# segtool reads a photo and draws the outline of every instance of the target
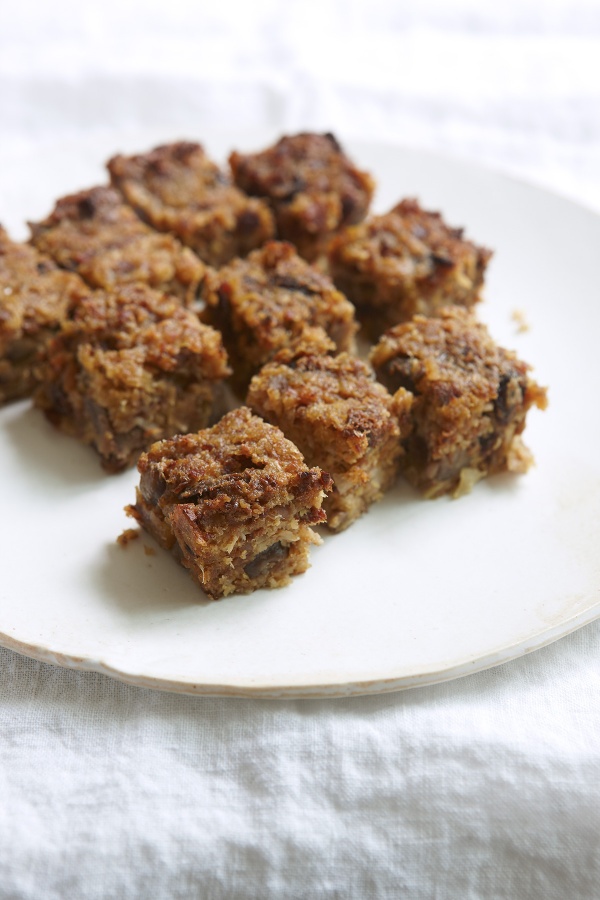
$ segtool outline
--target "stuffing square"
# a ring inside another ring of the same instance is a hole
[[[77,275],[60,270],[50,258],[39,254],[31,245],[13,242],[0,225],[0,404],[30,396],[38,380],[38,369],[45,356],[49,342],[58,331],[69,307],[88,294],[90,290]]]
[[[334,282],[356,306],[358,317],[371,338],[376,339],[383,331],[418,314],[433,316],[440,307],[454,304],[469,308],[478,302],[491,252],[465,239],[462,229],[448,227],[439,213],[424,211],[415,199],[400,201],[388,214],[373,217],[361,224],[344,230],[331,242],[329,249],[329,267]]]
[[[176,298],[153,291],[143,285],[127,285],[114,292],[96,292],[80,301],[51,345],[34,400],[54,425],[95,448],[106,471],[115,472],[135,463],[141,451],[160,438],[206,426],[217,412],[224,379],[230,372],[219,332],[199,322],[195,314],[183,306]]]
[[[184,244],[192,248],[205,263],[218,267],[237,256],[244,256],[274,236],[274,223],[271,211],[263,200],[249,197],[231,183],[227,175],[208,157],[200,144],[182,141],[158,147],[147,153],[127,157],[122,155],[114,156],[108,164],[112,183],[143,220],[159,231],[172,233]]]
[[[525,472],[533,461],[520,436],[525,427],[527,411],[534,405],[543,410],[547,404],[546,390],[535,383],[528,374],[529,366],[518,359],[515,354],[496,345],[483,324],[477,321],[472,312],[458,307],[440,309],[435,317],[415,316],[413,320],[390,329],[373,349],[370,358],[379,379],[393,392],[402,386],[415,396],[411,412],[412,429],[405,441],[404,473],[412,483],[430,497],[451,493],[456,496],[468,491],[475,482],[487,475],[505,471]]]
[[[138,466],[141,475],[136,502],[127,511],[189,571],[192,577],[211,598],[216,599],[235,593],[248,593],[258,589],[280,587],[309,567],[309,545],[320,543],[320,539],[310,526],[325,521],[322,502],[332,480],[317,468],[308,468],[298,450],[281,432],[242,407],[227,414],[212,428],[157,443],[141,456]]]
[[[376,382],[371,367],[358,359],[344,353],[336,357],[303,355],[285,362],[277,360],[266,365],[251,381],[247,399],[248,405],[271,423],[278,426],[300,449],[309,465],[317,465],[332,476],[334,485],[324,504],[329,529],[339,531],[345,529],[382,496],[395,480],[402,451],[401,440],[407,433],[412,396],[401,387],[393,398],[382,385]]]
[[[208,274],[204,292],[206,306],[203,319],[221,331],[234,370],[233,387],[243,396],[251,377],[279,351],[303,345],[314,353],[326,353],[333,349],[350,352],[354,349],[357,326],[352,305],[334,286],[330,279],[297,255],[293,247],[285,242],[269,242],[262,248],[253,252],[244,260],[235,260],[217,272]]]
[[[310,261],[317,259],[324,251],[331,236],[341,228],[361,221],[367,213],[376,184],[369,174],[356,168],[332,133],[318,134],[308,132],[281,138],[277,143],[261,152],[251,154],[231,153],[230,161],[235,183],[248,194],[265,198],[273,209],[279,238],[293,243],[301,256]]]
[[[109,186],[100,186],[65,197],[58,201],[53,212],[44,221],[30,224],[32,242],[38,250],[52,257],[60,267],[77,272],[91,287],[109,289],[120,285],[138,282],[178,297],[188,305],[193,304],[199,293],[205,273],[205,266],[189,248],[184,247],[171,235],[158,233],[142,222],[130,207],[124,203],[119,192]]]

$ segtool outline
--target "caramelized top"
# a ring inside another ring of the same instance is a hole
[[[296,502],[312,505],[331,485],[331,478],[317,469],[307,467],[299,450],[275,427],[252,415],[249,409],[242,407],[229,413],[211,428],[156,443],[140,459],[138,466],[141,476],[141,492],[146,501],[164,508],[174,503],[196,504],[201,509],[203,518],[225,514],[235,520],[262,515],[266,508]]]
[[[274,235],[274,225],[272,215],[267,205],[261,200],[250,198],[232,184],[228,176],[208,157],[200,144],[182,141],[158,147],[147,153],[128,157],[119,155],[109,161],[108,166],[112,182],[143,218],[161,231],[172,231],[185,243],[193,248],[206,262],[216,266],[223,264],[236,255],[243,255]]]
[[[266,365],[252,380],[248,394],[248,404],[279,424],[292,439],[309,446],[324,467],[339,470],[341,465],[349,466],[354,464],[383,439],[392,435],[399,437],[400,405],[406,413],[410,404],[410,398],[404,390],[402,405],[399,397],[394,399],[383,386],[375,381],[373,371],[369,365],[354,357],[344,353],[336,357],[308,355],[300,357],[286,364],[276,360]]]
[[[357,326],[354,320],[354,308],[344,296],[336,290],[331,280],[299,257],[291,245],[283,242],[269,242],[262,248],[251,253],[246,260],[236,259],[218,272],[209,274],[205,291],[208,318],[220,327],[237,331],[241,328],[252,331],[252,343],[270,355],[306,337],[306,326],[323,329],[341,350],[352,349]],[[331,342],[322,331],[312,335],[324,352],[331,348]]]
[[[119,364],[128,368],[133,365],[178,374],[183,378],[192,374],[212,380],[224,378],[230,373],[220,334],[210,327],[201,323],[193,312],[187,309],[174,297],[157,292],[139,284],[124,286],[113,292],[95,292],[83,300],[71,311],[70,319],[63,328],[62,340],[65,344],[90,345],[96,353],[112,359],[112,368]]]
[[[416,199],[404,199],[385,215],[375,216],[361,224],[348,229],[333,239],[329,249],[331,262],[334,269],[338,262],[345,266],[351,265],[361,272],[378,272],[392,278],[421,280],[445,276],[453,268],[466,268],[471,282],[470,289],[476,289],[482,286],[484,272],[492,252],[463,238],[463,229],[448,227],[439,212],[424,211]]]
[[[68,306],[88,294],[89,290],[77,275],[65,272],[58,268],[52,260],[40,254],[30,245],[13,242],[0,225],[0,353],[7,342],[17,337],[36,333],[40,328],[58,326],[65,314]]]
[[[76,271],[92,286],[106,288],[137,281],[174,293],[190,302],[194,299],[205,273],[205,267],[192,251],[184,247],[171,235],[157,233],[141,222],[132,209],[124,204],[119,193],[111,187],[100,186],[65,197],[59,200],[50,216],[40,223],[30,223],[33,243],[39,250],[48,254],[62,267]]]
[[[369,174],[356,168],[332,134],[301,133],[296,135],[283,137],[274,146],[255,154],[232,153],[229,160],[236,184],[250,194],[268,199],[275,213],[279,237],[293,241],[302,255],[312,260],[324,249],[324,240],[340,227],[362,221],[367,212],[376,185]]]
[[[236,182],[250,193],[287,203],[298,192],[337,193],[342,199],[344,224],[354,222],[359,211],[369,201],[374,189],[374,182],[370,175],[356,168],[332,134],[300,133],[296,135],[282,137],[276,144],[259,153],[245,155],[235,152],[231,154],[230,161]]]
[[[528,377],[529,366],[518,359],[515,354],[496,345],[484,325],[477,320],[472,312],[458,307],[446,307],[433,317],[415,316],[412,321],[397,325],[384,334],[372,351],[370,358],[380,380],[391,390],[403,387],[435,406],[447,420],[459,420],[470,415],[470,409],[480,409],[489,403],[494,405],[496,415],[500,417],[507,414],[506,406],[534,402],[543,409],[546,404],[545,391],[534,384]],[[506,397],[508,386],[512,391],[520,392],[518,397]]]
[[[200,144],[181,141],[166,145],[162,145],[147,153],[129,156],[117,155],[107,163],[112,182],[123,191],[129,202],[133,199],[144,198],[148,202],[159,201],[164,205],[181,209],[190,208],[205,209],[222,204],[233,207],[247,204],[247,197],[233,185],[225,173],[209,158]]]

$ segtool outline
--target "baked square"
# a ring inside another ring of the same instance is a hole
[[[100,186],[65,197],[58,201],[51,215],[40,223],[29,223],[32,235],[32,242],[38,250],[52,257],[59,266],[77,272],[90,286],[109,290],[120,285],[139,282],[178,297],[187,304],[192,304],[197,297],[205,274],[205,266],[189,248],[184,247],[171,235],[158,233],[142,222],[113,187]]]
[[[357,325],[352,304],[336,289],[331,280],[299,257],[291,245],[284,242],[269,242],[262,248],[253,252],[244,260],[236,259],[216,273],[208,273],[204,289],[205,307],[203,318],[222,332],[234,372],[233,387],[242,396],[252,376],[279,351],[302,344],[309,352],[326,353],[333,349],[351,352],[354,348]]]
[[[337,357],[304,355],[286,362],[274,361],[266,365],[251,381],[247,399],[248,405],[268,421],[277,426],[301,451],[308,464],[318,466],[332,475],[334,486],[324,503],[328,527],[335,532],[345,529],[382,496],[395,480],[402,450],[401,439],[406,435],[412,396],[401,387],[393,398],[382,385],[376,382],[371,367],[344,352]]]
[[[216,599],[235,593],[248,593],[258,589],[280,587],[309,567],[309,545],[320,543],[320,539],[310,526],[325,521],[322,502],[332,480],[317,468],[308,468],[297,448],[276,428],[264,422],[243,406],[227,414],[212,428],[157,443],[141,456],[138,467],[141,476],[135,504],[127,510],[161,545],[172,553],[211,598]]]
[[[204,262],[217,267],[237,256],[244,256],[274,236],[274,220],[268,205],[262,200],[249,197],[231,183],[228,176],[208,157],[200,144],[183,141],[157,147],[148,153],[131,156],[117,155],[109,161],[108,166],[112,183],[143,220],[159,231],[172,233],[187,246],[191,247]]]
[[[344,230],[331,241],[328,255],[330,272],[335,283],[356,306],[358,317],[372,339],[376,339],[383,331],[418,314],[433,316],[440,307],[454,304],[468,308],[478,302],[491,252],[463,238],[463,229],[447,226],[439,212],[426,212],[415,199],[405,199],[389,212]]]
[[[183,306],[176,298],[153,291],[143,285],[126,285],[112,292],[96,292],[84,299],[72,310],[59,335],[51,344],[34,401],[54,425],[95,448],[106,471],[116,472],[135,463],[140,453],[156,440],[209,425],[219,403],[223,380],[229,372],[220,333],[200,323],[195,314]]]
[[[37,382],[37,370],[45,355],[48,344],[59,329],[68,307],[90,292],[78,275],[62,271],[47,257],[40,255],[31,245],[13,242],[0,225],[0,404],[30,396]]]
[[[341,228],[361,221],[367,213],[375,187],[374,181],[369,174],[356,168],[332,134],[301,133],[293,136],[284,136],[274,145],[259,153],[247,154],[233,152],[229,159],[235,183],[248,194],[265,198],[270,204],[275,216],[278,237],[293,243],[304,258],[312,262],[323,253],[330,237]]]
[[[410,482],[431,498],[450,492],[455,496],[466,493],[476,481],[487,475],[506,471],[524,473],[533,461],[520,436],[525,427],[527,411],[533,406],[543,409],[547,406],[546,389],[538,386],[529,376],[529,367],[512,352],[497,346],[471,311],[454,306],[438,310],[435,317],[415,316],[412,321],[395,326],[384,335],[373,349],[370,358],[379,379],[393,392],[403,387],[415,396],[411,411],[412,429],[404,441],[403,471]]]

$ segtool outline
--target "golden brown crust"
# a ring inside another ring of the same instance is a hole
[[[369,174],[356,168],[332,134],[299,133],[295,135],[282,137],[276,144],[259,153],[250,154],[232,153],[229,160],[236,184],[249,194],[267,198],[275,214],[279,238],[293,243],[304,258],[313,261],[323,252],[330,236],[343,226],[361,221],[367,213],[374,189],[374,181]]]
[[[190,304],[197,298],[206,270],[204,265],[189,248],[185,248],[171,235],[157,233],[143,223],[123,201],[117,190],[107,186],[100,186],[67,196],[58,201],[53,212],[42,222],[30,224],[33,244],[41,251],[52,257],[59,266],[77,272],[90,286],[109,290],[122,285],[138,282],[171,294]]]
[[[332,240],[328,254],[330,271],[335,282],[355,305],[360,318],[371,337],[375,338],[389,327],[410,319],[414,314],[433,315],[440,307],[453,304],[471,308],[479,299],[485,271],[492,252],[463,238],[463,230],[447,226],[439,213],[424,211],[415,199],[400,201],[388,214],[373,217],[362,224],[346,229]]]
[[[244,256],[274,236],[274,223],[272,214],[265,201],[247,196],[230,182],[228,178],[207,155],[200,144],[182,141],[158,147],[147,153],[128,157],[120,155],[114,157],[107,163],[112,183],[142,218],[159,231],[171,232],[185,244],[193,249],[203,261],[213,266],[220,266],[237,256]]]
[[[524,452],[519,436],[524,429],[527,411],[534,405],[542,409],[547,405],[546,390],[538,386],[528,375],[529,367],[511,352],[497,346],[471,311],[455,307],[440,309],[436,317],[415,316],[413,320],[390,329],[373,349],[370,358],[379,379],[391,390],[403,387],[415,395],[412,411],[413,430],[406,440],[405,473],[411,482],[433,497],[448,492],[461,492],[478,478],[501,471],[524,471],[532,460]]]
[[[325,520],[321,506],[324,493],[331,489],[331,478],[316,468],[308,469],[299,451],[277,429],[265,423],[246,408],[239,408],[228,414],[212,428],[157,443],[141,457],[138,466],[141,477],[135,505],[127,511],[185,566],[209,596],[215,599],[233,593],[247,593],[259,588],[281,586],[308,567],[308,547],[319,540],[309,526]]]
[[[31,395],[37,382],[36,371],[45,355],[48,343],[57,332],[69,306],[88,294],[89,290],[77,275],[61,271],[49,257],[41,255],[30,245],[12,242],[4,229],[0,225],[0,404]]]
[[[97,292],[81,301],[72,311],[60,334],[51,345],[35,400],[55,426],[95,447],[107,471],[114,472],[134,463],[142,450],[161,437],[205,426],[211,419],[220,383],[230,372],[219,333],[200,323],[194,313],[184,308],[176,298],[154,292],[143,285],[127,285],[114,292]]]
[[[353,350],[357,327],[352,306],[327,277],[299,257],[291,245],[280,242],[271,242],[250,254],[247,259],[234,261],[216,273],[208,274],[204,292],[206,307],[202,317],[222,332],[234,371],[234,387],[240,394],[244,393],[250,379],[262,365],[280,351],[295,351],[300,344],[307,352],[327,353],[336,348],[341,351]]]
[[[407,433],[408,415],[412,398],[402,388],[393,399],[384,387],[376,382],[370,365],[344,353],[334,358],[325,356],[302,356],[285,364],[278,361],[267,364],[251,381],[247,403],[268,421],[278,426],[300,449],[309,465],[316,465],[333,475],[334,491],[325,501],[329,528],[338,531],[346,528],[388,489],[395,479],[401,453],[400,439]]]

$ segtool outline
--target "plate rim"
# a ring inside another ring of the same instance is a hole
[[[414,675],[398,675],[377,679],[342,681],[301,686],[294,684],[271,686],[265,684],[217,683],[188,681],[183,678],[176,680],[127,672],[99,660],[51,650],[40,645],[31,645],[0,632],[0,646],[41,663],[79,672],[99,674],[131,686],[194,697],[227,697],[233,699],[337,699],[361,696],[373,696],[437,685],[473,675],[518,659],[552,644],[582,628],[600,619],[600,597],[597,604],[549,630],[532,633],[522,640],[481,657],[472,657],[445,669]]]

